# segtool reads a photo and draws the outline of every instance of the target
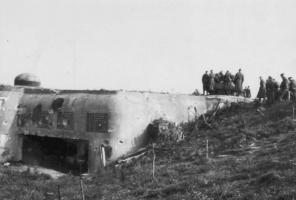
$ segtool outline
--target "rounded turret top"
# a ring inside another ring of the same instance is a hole
[[[41,84],[40,80],[36,75],[28,73],[22,73],[15,77],[14,81],[14,85],[17,86],[24,86],[35,87],[39,87]]]

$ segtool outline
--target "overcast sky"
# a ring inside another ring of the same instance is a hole
[[[12,84],[15,76],[23,72],[31,72],[40,77],[43,86],[53,88],[86,89],[118,89],[164,91],[186,93],[190,93],[196,88],[201,89],[201,76],[205,70],[224,71],[229,70],[234,73],[241,67],[246,79],[245,85],[250,85],[254,96],[257,91],[259,82],[258,77],[272,75],[279,80],[279,73],[284,72],[289,76],[296,76],[296,0],[290,0],[158,0],[17,0],[0,0],[0,83],[7,83]]]

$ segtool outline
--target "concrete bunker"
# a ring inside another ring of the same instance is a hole
[[[43,137],[39,136],[31,135],[22,135],[22,162],[26,164],[33,165],[37,165],[43,167],[52,169],[66,173],[79,174],[83,173],[88,172],[88,148],[89,144],[87,140],[78,140],[62,138]]]
[[[95,173],[110,163],[127,154],[139,149],[147,140],[147,135],[157,137],[157,127],[152,126],[155,119],[163,119],[177,124],[193,120],[202,113],[215,108],[222,98],[225,102],[245,101],[245,98],[219,96],[210,98],[203,96],[195,96],[183,94],[173,94],[150,92],[115,91],[97,90],[54,90],[37,87],[23,87],[19,86],[0,86],[0,99],[5,99],[5,103],[1,103],[0,116],[0,162],[13,161],[22,161],[26,163],[38,165],[59,170],[59,171],[76,173],[83,172]],[[162,127],[166,127],[167,123],[161,123]]]

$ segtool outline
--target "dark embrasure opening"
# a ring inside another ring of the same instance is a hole
[[[53,169],[65,173],[71,173],[77,175],[88,171],[88,141],[84,140],[65,139],[61,138],[44,137],[28,135],[23,135],[22,157],[22,161],[27,164],[36,165],[43,167]]]

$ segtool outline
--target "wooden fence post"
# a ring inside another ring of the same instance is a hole
[[[61,200],[60,185],[58,185],[58,200]]]
[[[153,149],[152,153],[153,151],[153,169],[152,170],[153,178],[155,181],[155,160],[156,156],[155,155],[154,144],[154,142],[152,146]]]
[[[206,159],[208,160],[209,159],[208,148],[208,139],[206,139]]]
[[[80,176],[80,187],[82,200],[86,200],[85,199],[84,191],[82,178]]]

